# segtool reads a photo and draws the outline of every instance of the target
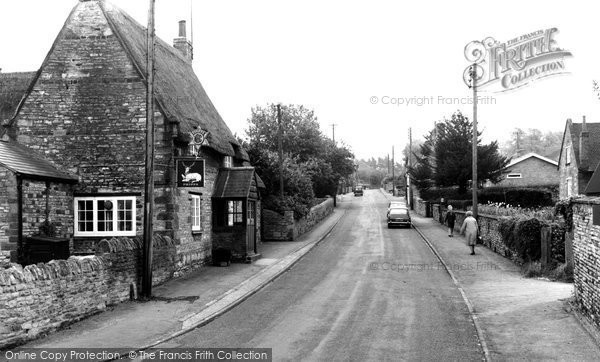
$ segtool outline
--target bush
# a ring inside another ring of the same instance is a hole
[[[422,200],[436,203],[440,203],[441,198],[444,198],[444,200],[452,199],[453,200],[466,200],[471,198],[471,193],[460,194],[457,187],[448,187],[444,188],[430,188],[426,190],[420,190],[420,196]]]
[[[536,218],[522,218],[513,217],[509,218],[501,218],[499,224],[499,231],[507,247],[515,252],[520,259],[526,261],[539,260],[541,256],[541,229],[545,224]]]
[[[561,223],[550,223],[551,231],[551,239],[550,244],[551,254],[551,258],[561,263],[565,263],[565,240],[566,226]]]
[[[454,206],[452,207],[458,210],[467,210],[467,207],[472,206],[472,200],[447,200],[447,204],[450,205]]]
[[[539,260],[541,256],[541,229],[543,225],[539,220],[535,218],[520,220],[517,224],[516,230],[518,234],[518,243],[516,243],[516,250],[519,256],[524,260]]]
[[[531,208],[547,206],[553,206],[554,204],[551,191],[546,189],[530,188],[497,188],[492,187],[481,190],[478,194],[478,201],[481,203],[505,203],[514,206],[518,206],[526,208]]]

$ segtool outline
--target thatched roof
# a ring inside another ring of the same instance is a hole
[[[217,111],[194,72],[190,61],[185,58],[179,51],[157,37],[155,51],[156,55],[155,64],[156,69],[155,82],[155,97],[162,110],[169,121],[179,123],[180,134],[185,140],[189,133],[199,127],[210,132],[207,146],[223,154],[239,157],[248,161],[248,156],[243,152],[236,152],[233,146],[240,146]],[[101,7],[111,27],[141,73],[142,78],[145,79],[146,67],[146,28],[136,21],[121,9],[103,0],[96,0]]]
[[[27,92],[29,86],[37,72],[16,72],[14,73],[0,73],[0,124],[12,118],[14,115],[18,105]],[[3,132],[0,129],[0,134]]]

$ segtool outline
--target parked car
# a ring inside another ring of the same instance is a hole
[[[388,214],[387,219],[388,228],[391,228],[393,226],[400,226],[411,227],[412,225],[411,220],[410,213],[408,208],[401,208],[397,207],[390,210]]]
[[[355,186],[354,192],[354,196],[363,196],[363,190],[362,186],[357,186],[356,188]]]
[[[390,211],[395,208],[407,208],[407,206],[405,202],[403,201],[390,201],[388,205],[387,213],[389,216]]]

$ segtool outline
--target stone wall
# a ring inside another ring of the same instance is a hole
[[[16,263],[7,268],[0,270],[0,348],[4,348],[24,342],[68,324],[104,310],[107,306],[129,300],[136,297],[141,284],[142,260],[142,241],[140,237],[104,240],[98,244],[98,252],[97,256],[71,257],[67,260],[55,260],[44,264],[30,265],[23,268]],[[159,284],[173,277],[177,257],[173,240],[155,235],[154,246],[153,285]]]
[[[600,198],[584,198],[573,200],[573,254],[574,292],[575,302],[581,311],[594,325],[600,329],[600,285],[599,281],[600,275],[600,225],[595,225],[593,221],[595,216],[593,212],[594,206],[600,207]]]
[[[11,258],[10,251],[1,251],[0,249],[0,271],[2,268],[6,268],[10,266],[10,260]]]
[[[277,212],[270,210],[263,210],[262,234],[263,240],[284,241],[291,241],[295,240],[301,235],[311,230],[314,226],[320,222],[333,212],[334,209],[332,197],[317,205],[311,208],[308,214],[300,220],[295,220],[293,211],[286,211],[283,215]]]
[[[421,199],[416,199],[414,207],[414,211],[421,216],[425,217],[426,215],[427,202]]]
[[[294,225],[295,223],[293,211],[285,211],[283,215],[273,210],[263,209],[262,214],[264,220],[262,230],[264,240],[288,241],[294,240]]]

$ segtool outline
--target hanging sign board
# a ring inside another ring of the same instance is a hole
[[[205,163],[204,159],[176,159],[177,187],[204,187],[205,171]]]

